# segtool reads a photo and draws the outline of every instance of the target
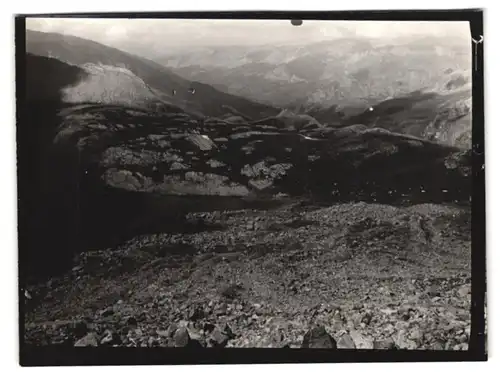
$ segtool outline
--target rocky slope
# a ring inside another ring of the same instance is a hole
[[[119,90],[95,103],[69,103],[67,94],[91,84],[88,70],[41,57],[39,62],[56,64],[72,74],[51,89],[51,101],[41,101],[35,92],[28,103],[30,111],[20,125],[20,145],[36,152],[20,158],[20,175],[32,179],[20,189],[20,251],[32,269],[21,273],[21,284],[29,293],[25,303],[25,341],[30,344],[165,346],[303,347],[466,349],[470,329],[470,227],[471,159],[470,151],[360,124],[347,126],[291,120],[287,114],[253,121],[242,117],[201,117],[181,110],[169,111],[126,105]],[[46,272],[50,278],[30,280],[35,273]],[[33,132],[44,137],[32,140]]]
[[[138,232],[167,229],[170,223],[190,212],[274,206],[284,200],[310,200],[326,203],[358,201],[396,205],[434,202],[467,205],[470,199],[470,153],[465,151],[378,129],[370,129],[361,125],[337,128],[324,127],[299,130],[264,124],[233,124],[216,119],[200,121],[191,119],[187,114],[155,114],[119,107],[100,107],[65,109],[61,129],[54,139],[54,147],[61,150],[70,146],[72,155],[78,156],[79,182],[82,228],[91,234],[114,235],[119,239]]]
[[[63,110],[63,121],[54,140],[55,145],[67,145],[74,141],[87,175],[98,176],[109,186],[126,190],[174,195],[189,195],[268,198],[278,195],[291,197],[309,195],[316,199],[343,201],[357,198],[389,203],[427,201],[433,198],[458,203],[469,202],[469,172],[467,168],[468,153],[457,148],[449,147],[380,129],[356,125],[345,127],[323,127],[314,123],[303,128],[291,126],[286,127],[263,120],[250,125],[211,119],[204,120],[194,119],[185,113],[165,114],[108,106],[78,107]]]
[[[418,205],[403,209],[390,206],[359,202],[319,208],[291,204],[275,210],[217,211],[188,216],[193,221],[201,221],[214,227],[195,234],[161,233],[137,237],[118,248],[88,252],[81,255],[71,273],[36,287],[29,287],[33,298],[26,304],[34,306],[25,318],[27,344],[65,344],[81,346],[124,346],[291,347],[405,349],[466,350],[470,332],[470,215],[467,210],[441,205]],[[305,334],[316,326],[323,326],[334,341],[324,343],[324,335],[314,335],[311,339]]]
[[[325,203],[359,201],[397,205],[431,202],[468,205],[470,193],[470,152],[379,129],[370,129],[361,125],[335,128],[318,126],[299,128],[264,121],[251,124],[232,123],[216,119],[195,119],[184,113],[158,113],[122,106],[78,105],[59,110],[60,124],[51,143],[59,167],[47,162],[52,175],[57,174],[53,185],[63,187],[66,194],[73,193],[67,204],[72,207],[71,199],[81,203],[77,213],[69,217],[77,217],[82,239],[96,247],[92,239],[97,233],[107,238],[112,234],[120,239],[134,233],[168,228],[168,224],[192,211],[207,211],[228,208],[247,208],[273,206],[276,201],[308,199]],[[53,200],[58,201],[60,195],[55,193]]]

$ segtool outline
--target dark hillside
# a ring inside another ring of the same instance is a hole
[[[19,218],[21,237],[21,251],[24,255],[26,272],[40,272],[49,275],[65,269],[71,264],[71,255],[79,248],[78,233],[78,193],[77,189],[79,172],[78,157],[68,149],[54,149],[53,138],[57,133],[60,119],[57,113],[63,104],[61,98],[61,90],[66,87],[75,85],[86,76],[84,71],[77,67],[66,64],[54,59],[26,54],[26,98],[22,124],[18,124],[18,170],[22,184],[20,188]]]
[[[196,111],[208,116],[221,116],[227,113],[226,106],[230,106],[252,118],[256,119],[277,114],[278,110],[270,106],[265,105],[219,91],[208,85],[184,79],[172,72],[167,68],[150,60],[142,58],[96,42],[72,36],[53,33],[46,33],[27,30],[26,37],[27,51],[37,55],[54,57],[64,62],[77,65],[82,65],[87,63],[100,64],[128,69],[152,88],[157,90],[161,99],[183,108],[187,111]],[[189,89],[194,89],[196,93],[190,94]],[[171,93],[175,90],[176,94]]]

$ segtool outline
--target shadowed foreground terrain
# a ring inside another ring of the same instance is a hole
[[[470,328],[470,224],[468,211],[442,205],[419,205],[401,209],[390,206],[360,202],[319,208],[295,205],[273,210],[212,211],[189,216],[193,220],[202,221],[208,229],[194,234],[172,232],[136,237],[120,247],[82,254],[72,272],[43,286],[33,295],[42,303],[26,317],[26,341],[38,344],[93,344],[129,346],[181,346],[187,344],[187,336],[205,346],[262,347],[300,347],[305,334],[314,324],[321,325],[335,338],[340,349],[348,333],[357,348],[451,349],[466,350]]]
[[[349,125],[323,125],[304,117],[294,122],[283,116],[262,116],[261,110],[242,116],[236,108],[229,116],[202,117],[178,107],[155,108],[158,99],[133,82],[134,103],[113,100],[123,95],[98,95],[110,87],[96,87],[89,71],[55,60],[28,55],[28,61],[43,72],[35,78],[50,80],[51,69],[63,63],[69,79],[56,85],[54,101],[44,104],[45,93],[29,97],[30,112],[20,127],[20,144],[37,152],[20,160],[20,174],[31,174],[32,191],[20,191],[20,233],[25,235],[19,249],[27,264],[21,281],[32,297],[25,302],[25,342],[32,344],[62,344],[88,346],[328,347],[332,348],[467,349],[470,332],[470,150],[353,122]],[[44,135],[31,145],[28,140],[33,131]]]

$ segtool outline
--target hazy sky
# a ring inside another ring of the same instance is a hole
[[[296,43],[308,43],[337,37],[358,35],[380,38],[390,38],[415,35],[437,35],[470,40],[469,26],[467,22],[424,22],[410,21],[404,22],[382,21],[311,21],[305,20],[302,26],[292,26],[289,20],[196,20],[174,19],[92,19],[62,18],[33,18],[26,21],[28,29],[69,34],[116,46],[138,43],[148,43],[152,47],[184,45],[194,44],[199,45],[239,44],[244,45],[253,44],[284,43],[292,41]]]

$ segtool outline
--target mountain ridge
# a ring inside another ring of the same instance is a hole
[[[373,39],[351,38],[314,43],[309,46],[287,46],[239,48],[231,47],[207,47],[198,50],[162,57],[158,56],[156,60],[174,69],[185,77],[196,78],[208,83],[215,83],[226,86],[230,92],[244,95],[249,98],[262,98],[277,106],[284,106],[295,101],[309,101],[331,106],[331,101],[351,101],[365,97],[370,97],[369,91],[375,92],[372,101],[379,101],[389,95],[400,95],[432,85],[439,76],[447,69],[469,71],[465,74],[470,78],[470,48],[461,43],[450,45],[446,39],[435,38],[435,44],[424,40],[421,44],[411,43],[379,42]],[[295,75],[306,75],[294,85],[284,85],[282,92],[278,84],[283,73],[282,80],[289,80]],[[366,88],[366,79],[375,78],[381,83],[374,81]],[[358,88],[356,83],[359,77],[364,86]],[[273,79],[273,70],[279,75]],[[390,89],[395,93],[384,92]]]
[[[189,111],[196,111],[206,115],[219,116],[225,114],[222,105],[229,104],[243,112],[248,112],[250,116],[271,115],[278,112],[273,107],[230,95],[219,91],[206,84],[187,80],[182,78],[163,66],[148,59],[143,58],[97,42],[78,37],[56,33],[47,33],[27,30],[26,37],[26,51],[36,55],[54,57],[74,65],[81,65],[88,63],[111,65],[119,68],[123,66],[129,70],[151,87],[159,90],[161,99]],[[193,88],[196,92],[191,94]]]

